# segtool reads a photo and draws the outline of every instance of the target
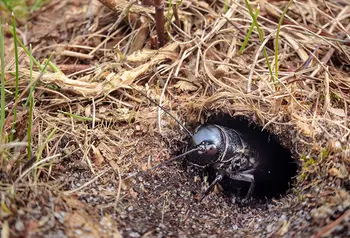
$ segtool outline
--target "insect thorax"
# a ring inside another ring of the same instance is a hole
[[[224,170],[229,173],[233,173],[248,170],[254,168],[255,164],[255,159],[253,154],[249,149],[246,143],[238,132],[232,129],[228,128],[222,128],[222,130],[226,139],[225,148],[226,146],[225,152],[221,154],[219,159],[215,166],[218,169]]]

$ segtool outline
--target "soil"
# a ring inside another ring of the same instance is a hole
[[[128,1],[117,1],[118,5],[112,10],[97,1],[53,0],[31,14],[27,21],[18,26],[19,37],[25,44],[32,43],[34,57],[42,62],[55,51],[52,61],[62,72],[54,72],[50,68],[42,77],[38,68],[34,70],[39,81],[36,89],[32,139],[32,156],[29,161],[24,146],[6,152],[0,147],[1,210],[0,215],[3,237],[350,237],[350,187],[349,102],[350,85],[348,76],[350,61],[349,37],[339,38],[342,51],[332,39],[349,31],[350,22],[341,9],[350,10],[347,2],[342,0],[322,1],[303,1],[291,5],[281,31],[280,48],[280,86],[271,80],[263,53],[255,60],[262,50],[258,35],[255,30],[243,54],[232,53],[233,49],[239,49],[250,27],[251,18],[243,0],[238,2],[227,22],[223,16],[224,3],[214,1],[184,1],[178,6],[181,19],[180,31],[172,24],[164,51],[156,51],[153,7],[132,6],[126,17],[121,17]],[[289,150],[295,162],[299,167],[290,189],[280,197],[265,199],[255,198],[247,204],[240,204],[237,198],[225,194],[219,185],[199,204],[198,199],[209,185],[207,174],[186,165],[182,160],[132,176],[185,151],[188,140],[186,133],[143,94],[159,102],[192,131],[217,113],[224,113],[227,118],[242,116],[277,137],[282,146]],[[267,38],[277,28],[276,9],[283,11],[287,1],[261,1],[259,23]],[[17,142],[26,142],[28,116],[29,110],[21,105],[18,109],[18,120],[15,134]],[[20,58],[20,91],[30,84],[28,57],[23,53]],[[13,54],[12,36],[5,28],[6,56]],[[14,77],[6,73],[6,90],[14,91]],[[273,36],[266,44],[271,63],[274,54]],[[253,67],[252,92],[247,91],[248,79]],[[306,61],[313,51],[318,60]],[[332,16],[338,16],[340,20],[328,24]],[[7,111],[13,107],[8,96]],[[222,27],[214,28],[221,24],[214,22],[224,20]],[[8,72],[15,70],[8,62]],[[4,125],[8,134],[12,127]],[[257,3],[251,3],[255,10]]]

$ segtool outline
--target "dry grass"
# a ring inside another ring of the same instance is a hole
[[[184,1],[176,7],[181,26],[176,24],[175,17],[167,20],[167,44],[159,50],[154,50],[155,26],[153,9],[129,4],[119,0],[114,12],[95,1],[53,1],[33,14],[27,24],[29,30],[19,27],[19,37],[24,44],[33,43],[33,54],[38,60],[47,58],[54,52],[53,61],[61,71],[41,74],[38,68],[33,73],[33,79],[38,79],[35,95],[32,144],[33,157],[28,161],[26,151],[28,110],[19,105],[16,126],[16,141],[1,144],[1,209],[0,214],[3,235],[8,231],[13,236],[78,236],[109,237],[128,236],[201,236],[212,235],[223,236],[305,236],[331,233],[348,234],[349,225],[341,223],[349,219],[350,197],[349,193],[350,151],[349,145],[350,61],[350,7],[345,0],[313,1],[299,1],[292,4],[281,27],[278,58],[279,77],[275,79],[269,72],[262,51],[266,47],[272,69],[276,68],[274,42],[279,18],[287,2],[281,1],[260,1],[260,14],[257,21],[265,36],[261,43],[255,27],[248,45],[241,55],[237,53],[253,21],[243,1],[230,1],[227,12],[223,1]],[[145,92],[191,128],[218,111],[236,115],[245,115],[276,134],[302,164],[295,188],[287,197],[260,207],[242,208],[229,204],[221,195],[213,194],[208,201],[198,205],[194,204],[194,193],[200,192],[203,181],[197,181],[179,168],[170,166],[155,171],[145,177],[123,181],[131,173],[148,168],[168,158],[184,146],[185,135],[176,123],[134,89]],[[13,46],[8,36],[6,48],[6,90],[13,93],[15,83],[14,76]],[[20,93],[30,86],[29,58],[22,52],[20,56]],[[5,132],[10,133],[12,116],[8,116]],[[7,110],[10,111],[14,103],[8,95]],[[253,9],[259,2],[251,2]]]

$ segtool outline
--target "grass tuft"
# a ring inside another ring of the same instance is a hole
[[[93,118],[86,117],[78,115],[72,113],[66,112],[59,110],[58,111],[58,112],[63,113],[63,114],[71,117],[78,120],[89,121],[93,121]]]
[[[0,94],[1,100],[0,98],[1,102],[0,107],[1,107],[0,118],[0,144],[2,144],[3,140],[3,133],[5,118],[5,73],[5,65],[4,46],[4,34],[2,24],[2,19],[0,16],[0,48],[1,68],[1,96]]]
[[[32,154],[31,150],[32,146],[31,142],[32,136],[33,117],[34,103],[34,87],[33,85],[30,89],[30,92],[28,97],[29,103],[29,115],[28,119],[27,138],[28,138],[27,155],[28,160],[30,160],[32,156],[31,154]],[[29,57],[30,59],[30,83],[32,83],[33,65],[33,60],[32,62],[33,57]],[[29,48],[30,56],[32,51],[32,47],[30,44]]]
[[[28,49],[18,37],[17,40],[18,43],[25,52],[30,58],[31,56],[33,61],[39,69],[42,70],[42,66],[41,66],[40,62],[38,62],[35,58],[34,59],[31,55]],[[13,28],[11,29],[10,30],[11,34],[15,37],[15,33]]]
[[[36,165],[39,162],[42,157],[43,150],[44,150],[49,141],[53,136],[55,133],[57,129],[57,127],[55,127],[47,137],[42,145],[41,145],[36,154]],[[36,166],[34,170],[34,180],[36,184],[38,177],[38,166]]]
[[[19,63],[18,54],[17,41],[17,37],[16,22],[14,13],[12,13],[12,23],[13,35],[14,43],[15,61],[15,101],[19,100],[18,99],[19,93],[18,86],[19,88]],[[15,125],[17,118],[17,107],[15,104],[13,111],[13,116],[12,131],[10,137],[10,141],[13,141],[15,132]]]
[[[246,36],[245,37],[244,41],[241,46],[238,52],[238,54],[242,54],[242,53],[244,50],[246,46],[247,45],[251,35],[254,29],[255,25],[254,21],[253,21]],[[255,18],[257,18],[259,14],[260,10],[260,8],[257,8],[255,14]]]
[[[280,30],[284,17],[286,14],[290,6],[294,1],[295,0],[290,0],[284,10],[281,16],[279,21],[277,30],[276,34],[275,47],[275,79],[278,79],[279,75],[279,61],[278,57],[279,53],[279,40]]]
[[[50,58],[45,60],[45,64],[41,69],[41,75],[45,73],[46,71],[46,69],[49,64],[50,63],[53,56],[53,52],[49,57]],[[31,97],[33,96],[33,92],[38,82],[37,80],[31,87],[30,90],[30,95],[27,99],[25,103],[24,108],[26,108],[30,100],[30,96]],[[35,59],[32,54],[30,50],[29,51],[29,57],[31,62],[33,62]],[[31,74],[32,74],[32,65],[30,69]],[[31,75],[30,82],[32,83],[32,77]]]
[[[224,0],[224,12],[226,13],[228,11],[229,7],[228,0]]]
[[[259,26],[258,22],[257,21],[257,16],[259,15],[254,14],[254,13],[250,4],[248,0],[245,0],[246,5],[251,16],[253,20],[253,22],[257,29],[259,37],[260,42],[262,43],[264,40],[264,35],[262,31]],[[265,45],[263,48],[263,53],[266,60],[267,65],[270,75],[274,81],[274,79],[273,74],[270,62],[269,61],[267,51]],[[259,6],[258,7],[259,9]]]

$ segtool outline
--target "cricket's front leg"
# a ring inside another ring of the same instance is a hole
[[[214,180],[209,186],[203,194],[201,198],[199,199],[199,203],[200,202],[211,192],[215,185],[219,183],[223,178],[224,174],[222,172],[218,172],[215,179]]]
[[[246,196],[245,195],[245,200],[249,200],[251,198],[255,188],[255,181],[253,173],[252,175],[253,170],[246,170],[248,171],[240,172],[235,174],[231,174],[229,177],[233,180],[240,181],[250,182],[250,186]]]

